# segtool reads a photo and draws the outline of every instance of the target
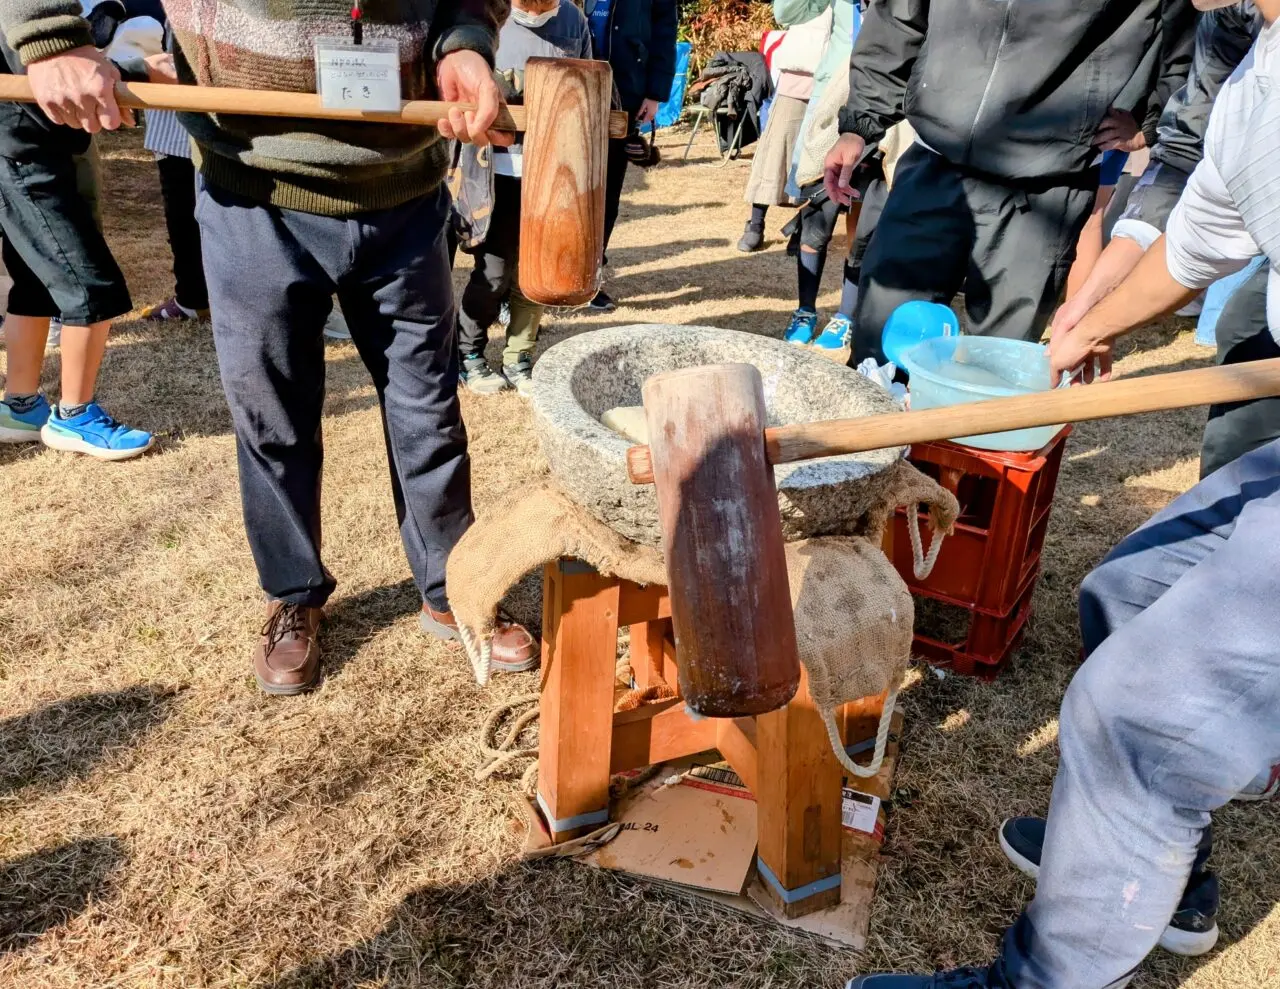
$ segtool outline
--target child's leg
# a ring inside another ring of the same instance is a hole
[[[44,286],[14,246],[12,236],[6,236],[0,249],[4,265],[13,283],[9,294],[4,329],[8,359],[4,398],[24,398],[35,395],[39,389],[49,328],[50,317],[57,313],[57,308]]]
[[[4,392],[5,398],[33,395],[38,391],[49,327],[49,317],[35,317],[9,314],[4,321],[5,341],[8,361]]]
[[[489,244],[486,240],[474,253],[474,268],[463,291],[459,308],[458,343],[460,354],[464,357],[483,353],[487,343],[489,328],[497,318],[502,300],[499,292],[506,284],[504,258],[489,251]]]
[[[514,275],[518,253],[520,180],[496,175],[493,212],[485,240],[475,255],[475,268],[463,293],[461,308],[459,339],[460,351],[464,357],[484,351],[489,327],[497,320],[502,303],[506,300],[515,280]]]
[[[98,373],[106,346],[111,320],[106,320],[83,326],[63,325],[61,348],[61,389],[59,405],[64,412],[75,407],[84,405],[93,401]]]
[[[544,307],[527,299],[513,282],[508,298],[511,315],[502,362],[504,367],[513,367],[525,358],[531,360],[542,318]]]

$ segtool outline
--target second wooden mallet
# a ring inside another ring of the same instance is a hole
[[[526,105],[502,107],[493,130],[525,133],[519,286],[529,300],[546,305],[571,306],[588,302],[598,290],[603,241],[605,176],[608,139],[627,135],[627,114],[609,111],[613,80],[609,64],[601,61],[539,58],[526,63]],[[121,83],[115,88],[119,104],[133,109],[291,117],[420,126],[436,124],[454,108],[473,109],[467,104],[420,100],[403,102],[398,112],[376,112],[322,107],[318,94],[148,83]],[[0,74],[0,101],[36,102],[27,77]]]

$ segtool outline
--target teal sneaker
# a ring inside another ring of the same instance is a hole
[[[84,454],[105,461],[121,461],[139,456],[153,445],[155,437],[144,431],[132,429],[116,422],[99,404],[90,402],[82,414],[65,420],[55,412],[49,416],[40,433],[41,438],[45,445],[53,449]]]
[[[15,443],[38,442],[41,438],[41,430],[50,416],[51,408],[44,396],[40,395],[36,404],[33,408],[23,413],[17,413],[8,405],[0,400],[0,443]]]
[[[833,351],[848,349],[851,343],[852,331],[852,324],[849,317],[837,312],[813,342],[814,349]]]
[[[795,310],[783,334],[783,339],[789,343],[802,346],[807,345],[811,342],[817,328],[817,313],[813,310],[801,308]]]

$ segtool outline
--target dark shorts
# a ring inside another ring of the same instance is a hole
[[[15,316],[60,317],[65,324],[76,326],[97,323],[130,312],[132,304],[125,280],[106,243],[97,214],[95,165],[92,153],[78,156],[36,148],[18,158],[0,156],[0,227],[3,231],[3,262],[14,283],[8,299],[8,311]]]
[[[1168,218],[1186,186],[1189,175],[1185,172],[1154,159],[1143,172],[1129,195],[1120,219],[1138,221],[1149,225],[1163,233]]]

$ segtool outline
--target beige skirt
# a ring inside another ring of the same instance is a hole
[[[780,95],[775,97],[769,114],[764,133],[757,144],[751,170],[744,194],[745,203],[765,206],[780,205],[797,205],[798,201],[788,196],[785,190],[798,134],[807,106],[807,101]]]

